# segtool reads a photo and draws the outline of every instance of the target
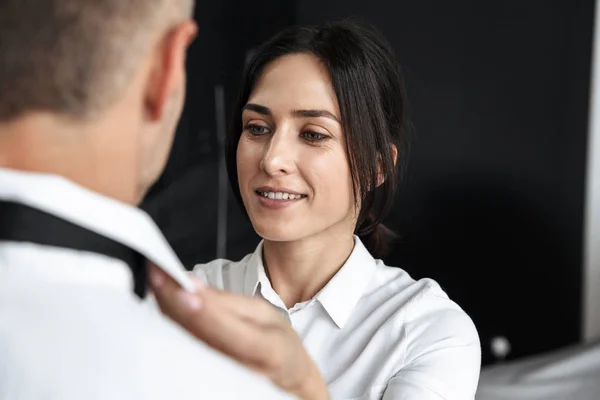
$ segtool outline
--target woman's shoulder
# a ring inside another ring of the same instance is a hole
[[[419,336],[423,333],[428,333],[437,338],[442,331],[442,335],[454,341],[454,345],[474,345],[479,348],[479,337],[475,326],[471,318],[461,306],[451,299],[438,283],[434,279],[425,278],[414,282],[414,286],[418,287],[416,294],[409,307],[406,320],[408,334],[412,333]]]
[[[404,389],[401,383],[419,378],[428,389],[422,389],[421,397],[430,390],[443,395],[447,398],[473,398],[478,381],[481,359],[481,350],[479,336],[471,318],[458,304],[451,299],[438,282],[430,278],[414,279],[403,269],[385,266],[382,262],[378,261],[375,279],[370,289],[374,297],[378,292],[386,295],[379,300],[379,307],[384,311],[389,310],[390,318],[386,318],[387,332],[398,339],[390,341],[390,354],[394,354],[394,345],[399,356],[394,378],[398,381],[398,390]]]
[[[246,267],[252,254],[248,254],[239,261],[234,261],[226,259],[216,259],[206,263],[196,264],[193,269],[193,274],[197,278],[211,286],[221,289],[236,292],[242,292]]]
[[[228,271],[237,267],[246,265],[253,253],[249,253],[243,258],[241,260],[237,261],[226,259],[221,258],[210,261],[206,263],[202,263],[196,264],[193,269],[195,273],[196,270],[209,271]]]
[[[481,349],[479,336],[474,323],[465,310],[449,297],[438,282],[430,278],[414,279],[403,269],[387,266],[378,261],[375,283],[371,287],[372,293],[383,292],[386,296],[380,304],[384,307],[391,307],[393,329],[398,335],[398,343],[403,350],[402,370],[406,370],[417,364],[431,370],[433,374],[452,375],[455,367],[461,368],[464,372],[455,376],[457,381],[465,381],[460,387],[475,387],[479,373],[481,358]]]
[[[369,291],[384,296],[383,301],[394,303],[398,311],[402,316],[401,320],[409,337],[424,339],[427,337],[426,333],[431,334],[431,339],[439,334],[446,335],[465,345],[479,345],[478,333],[472,320],[462,307],[451,299],[436,280],[429,278],[414,279],[409,273],[400,268],[387,266],[378,260],[375,280]]]

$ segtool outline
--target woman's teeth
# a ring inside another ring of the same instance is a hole
[[[258,194],[266,198],[278,200],[293,200],[300,199],[307,196],[298,194],[293,194],[282,192],[260,192],[259,190]]]

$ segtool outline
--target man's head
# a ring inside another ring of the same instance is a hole
[[[193,0],[1,0],[0,5],[0,146],[0,166],[62,173],[84,185],[126,201],[137,202],[164,168],[185,96],[185,52],[196,32],[195,24],[191,20]],[[52,166],[59,161],[53,155],[60,152],[75,167],[96,171],[90,177],[70,176],[67,166]]]

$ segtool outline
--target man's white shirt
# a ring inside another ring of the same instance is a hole
[[[0,400],[41,399],[111,399],[284,399],[289,397],[270,384],[267,380],[214,351],[157,312],[133,293],[133,279],[129,267],[122,261],[98,254],[24,242],[0,241]],[[184,286],[188,284],[183,267],[150,217],[142,211],[97,194],[57,176],[0,169],[0,200],[20,203],[46,212],[126,245],[153,261]]]

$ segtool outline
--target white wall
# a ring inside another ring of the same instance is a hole
[[[600,0],[596,0],[595,27],[593,50],[590,108],[588,154],[587,185],[585,219],[584,265],[583,282],[583,339],[589,341],[600,337]]]

